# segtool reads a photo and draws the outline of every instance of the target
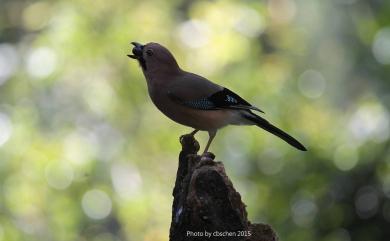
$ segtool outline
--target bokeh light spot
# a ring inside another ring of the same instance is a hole
[[[87,131],[83,131],[80,133],[76,131],[64,137],[63,147],[64,149],[64,158],[69,161],[73,164],[78,165],[84,165],[90,162],[93,156],[96,155],[96,147],[97,139],[94,135],[90,135]]]
[[[42,47],[33,50],[30,52],[27,58],[27,70],[28,74],[35,78],[43,78],[47,77],[53,73],[56,67],[57,63],[57,57],[54,51],[51,49],[47,47]]]
[[[119,196],[123,197],[124,198],[130,198],[134,196],[140,189],[142,184],[142,180],[140,175],[137,169],[134,167],[128,164],[114,164],[111,169],[111,177],[115,190]]]
[[[355,205],[356,211],[359,216],[360,217],[364,219],[369,218],[376,214],[378,210],[379,203],[379,199],[378,194],[375,188],[371,186],[364,186],[358,190],[355,200]]]
[[[256,11],[254,9],[242,7],[239,11],[238,16],[238,18],[234,26],[236,30],[246,36],[250,37],[254,37],[258,36],[261,32],[263,32],[265,27],[264,18]]]
[[[104,192],[100,190],[96,189],[93,189],[88,191],[83,195],[82,202],[82,207],[84,211],[87,216],[93,219],[97,219],[97,220],[106,218],[110,213],[112,208],[112,203],[110,197]]]
[[[278,151],[274,149],[267,149],[264,154],[263,152],[261,159],[260,157],[258,163],[257,161],[258,166],[263,173],[267,175],[274,175],[280,172],[284,164],[283,159],[283,155]]]
[[[359,156],[357,150],[354,146],[348,145],[343,145],[339,147],[335,150],[334,157],[334,163],[338,169],[343,170],[341,171],[346,171],[350,170],[355,167],[358,162]]]
[[[15,72],[17,68],[18,64],[18,55],[16,49],[10,44],[0,44],[0,86],[6,82]]]
[[[390,135],[390,127],[389,114],[387,110],[379,103],[368,103],[362,105],[352,116],[349,122],[349,128],[353,137],[358,141],[363,142],[368,139],[371,139],[379,143],[384,141],[388,139]]]
[[[74,176],[74,172],[72,168],[69,164],[65,163],[49,163],[46,168],[45,171],[46,180],[50,186],[56,189],[64,189],[68,187],[72,182]]]
[[[320,98],[323,93],[326,87],[326,81],[322,74],[319,72],[315,70],[306,70],[299,78],[298,83],[298,87],[302,94],[307,97],[310,98]]]
[[[376,35],[373,42],[372,49],[375,59],[380,63],[385,65],[390,64],[390,27],[389,27],[379,30]]]
[[[12,124],[10,120],[6,114],[0,112],[0,147],[6,143],[10,137],[12,132]]]
[[[83,91],[85,91],[84,98],[88,105],[92,110],[100,115],[103,115],[107,113],[114,104],[115,98],[115,94],[110,85],[102,79],[99,78],[101,77],[95,77],[89,84],[88,82],[88,87]]]
[[[292,217],[295,224],[302,227],[306,227],[310,226],[313,222],[318,210],[317,205],[310,199],[306,198],[302,198],[294,201],[291,206],[292,213]]]
[[[191,48],[198,48],[203,46],[208,43],[209,39],[210,31],[208,26],[206,23],[199,20],[189,20],[185,22],[184,22],[179,26],[178,31],[178,36],[182,43]]]

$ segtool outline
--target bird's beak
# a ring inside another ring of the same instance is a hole
[[[132,50],[132,54],[127,55],[128,57],[139,60],[143,58],[142,57],[144,45],[141,44],[136,42],[131,42],[132,46],[133,44],[134,46]]]

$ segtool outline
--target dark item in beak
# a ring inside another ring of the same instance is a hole
[[[134,59],[138,59],[138,58],[142,57],[142,56],[144,45],[140,44],[136,42],[131,42],[132,45],[134,45],[134,49],[133,47],[132,52],[134,54],[130,55],[126,55],[129,57]]]
[[[135,46],[133,47],[132,52],[133,54],[126,55],[129,57],[138,60],[138,61],[143,69],[146,70],[146,66],[145,59],[143,57],[143,53],[144,45],[141,44],[136,42],[131,42],[131,44]]]

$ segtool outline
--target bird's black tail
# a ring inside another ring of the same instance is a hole
[[[251,112],[245,112],[244,114],[243,112],[243,117],[253,122],[258,126],[263,129],[279,137],[294,147],[302,151],[307,151],[307,149],[298,141],[297,140],[278,128],[268,122],[268,121],[261,117]]]

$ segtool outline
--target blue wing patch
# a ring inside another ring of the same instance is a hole
[[[265,113],[257,108],[253,106],[249,103],[233,92],[226,88],[222,89],[224,90],[219,91],[208,97],[194,100],[183,100],[171,93],[168,94],[172,100],[176,102],[191,108],[205,110],[228,109],[248,109],[254,110]]]
[[[202,99],[187,101],[183,101],[183,104],[189,107],[195,108],[198,109],[207,110],[211,110],[216,109],[216,107],[214,103],[206,98],[202,98]]]

